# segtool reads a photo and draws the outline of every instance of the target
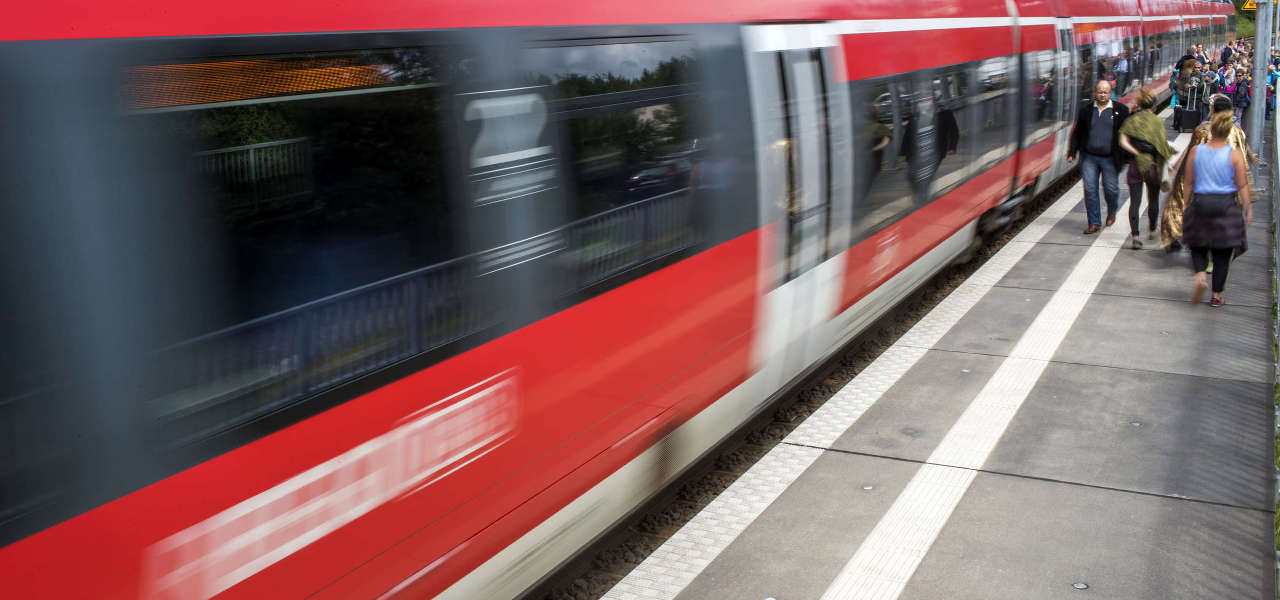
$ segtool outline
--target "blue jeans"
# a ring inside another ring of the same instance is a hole
[[[1111,157],[1101,157],[1081,152],[1081,172],[1084,186],[1085,204],[1089,225],[1102,225],[1098,194],[1099,188],[1098,180],[1100,174],[1105,195],[1109,215],[1113,215],[1118,211],[1119,197],[1118,171]]]

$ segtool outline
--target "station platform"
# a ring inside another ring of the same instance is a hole
[[[651,599],[1025,599],[1058,598],[1173,599],[1269,599],[1275,597],[1271,273],[1269,202],[1256,202],[1249,251],[1232,264],[1222,307],[1192,306],[1189,254],[1166,254],[1154,240],[1141,250],[1130,250],[1126,203],[1113,226],[1086,237],[1082,187],[1078,182],[839,392],[605,595],[614,600]],[[1121,174],[1122,202],[1129,197]]]

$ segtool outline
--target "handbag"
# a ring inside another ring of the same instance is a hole
[[[1137,150],[1141,153],[1150,155],[1154,157],[1158,157],[1156,149],[1154,145],[1142,139],[1130,136],[1130,142],[1134,147]]]
[[[1236,204],[1236,193],[1228,194],[1194,194],[1192,204],[1196,207],[1197,215],[1203,217],[1209,218],[1218,217],[1226,214],[1232,205]]]

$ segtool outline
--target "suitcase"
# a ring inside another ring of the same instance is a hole
[[[1196,127],[1200,124],[1200,109],[1192,109],[1177,107],[1174,113],[1174,128],[1183,133],[1194,131]]]

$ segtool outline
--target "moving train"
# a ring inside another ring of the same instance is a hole
[[[1066,174],[1065,147],[1075,109],[1101,77],[1126,101],[1143,84],[1167,96],[1172,65],[1192,42],[1216,53],[1235,31],[1232,4],[1194,0],[957,0],[905,5],[892,1],[589,2],[572,5],[519,0],[339,2],[306,6],[234,0],[198,5],[139,2],[19,4],[1,24],[0,229],[10,244],[0,261],[0,424],[5,442],[0,468],[0,582],[12,598],[516,597],[618,522],[928,278],[1018,216],[1022,203]]]

